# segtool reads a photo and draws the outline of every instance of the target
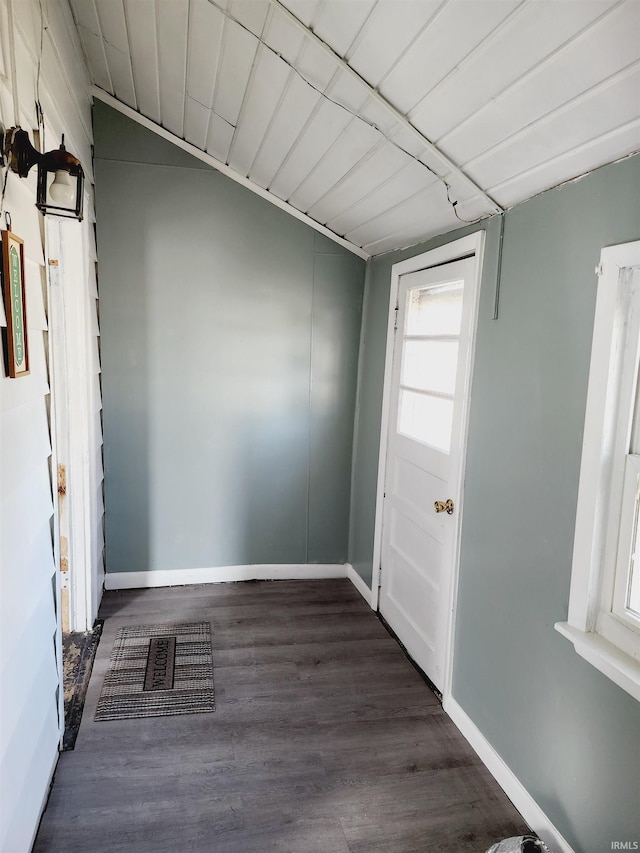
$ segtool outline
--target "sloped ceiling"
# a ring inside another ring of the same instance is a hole
[[[640,2],[632,0],[229,0],[70,0],[94,85],[120,102],[193,145],[371,255],[413,243],[510,206],[545,189],[640,149]]]

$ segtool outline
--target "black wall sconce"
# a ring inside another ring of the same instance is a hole
[[[84,174],[80,161],[64,148],[64,135],[60,148],[42,154],[32,145],[27,132],[15,126],[4,133],[3,152],[8,161],[9,168],[23,178],[27,176],[31,168],[37,164],[38,169],[36,205],[43,213],[82,220]]]

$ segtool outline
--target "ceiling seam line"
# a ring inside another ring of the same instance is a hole
[[[266,141],[281,111],[284,102],[291,89],[292,82],[295,78],[294,70],[290,69],[280,95],[260,139],[257,147],[252,157],[248,167],[246,175],[247,177],[252,173],[255,163],[263,149]]]
[[[458,200],[451,198],[451,186],[447,179],[451,173],[448,172],[443,176],[421,159],[429,149],[429,144],[418,130],[413,128],[419,139],[423,150],[419,156],[415,155],[395,141],[394,136],[396,135],[398,126],[404,129],[408,126],[406,121],[400,121],[395,113],[393,113],[396,123],[393,133],[384,131],[373,122],[364,117],[336,99],[332,98],[327,93],[336,85],[345,69],[355,73],[360,85],[364,87],[368,93],[368,99],[363,102],[365,106],[372,96],[391,108],[384,98],[374,91],[369,84],[341,60],[332,78],[323,90],[314,84],[292,63],[260,37],[258,43],[271,52],[287,65],[292,68],[303,81],[327,100],[346,112],[353,118],[372,128],[389,142],[415,161],[439,180],[445,188],[447,193],[447,201],[453,210],[457,219],[466,224],[492,214],[488,213],[482,213],[473,220],[468,220],[460,216],[457,211]],[[296,148],[308,130],[308,128],[317,115],[322,106],[320,103],[312,112],[281,165],[272,179],[269,186],[273,184],[288,161],[289,157]],[[451,164],[442,153],[438,152],[440,159],[445,161],[445,165],[455,169],[459,177],[464,179],[472,189],[471,199],[479,196],[479,188],[472,180]],[[254,33],[225,10],[224,14],[256,38]],[[332,55],[334,63],[337,56],[324,43],[319,41]],[[301,24],[307,36],[317,38]],[[480,191],[480,197],[485,198],[484,191]],[[311,174],[309,171],[303,180]],[[299,188],[299,183],[294,192]]]
[[[390,208],[386,208],[382,213],[375,214],[374,216],[345,233],[353,233],[358,230],[367,226],[379,219],[396,210],[430,190],[440,183],[435,177],[431,184],[420,188],[420,189],[410,195],[405,197]],[[346,235],[344,239],[348,239]]]
[[[524,11],[533,4],[534,0],[521,0],[518,6],[514,9],[504,18],[474,47],[451,69],[425,93],[418,100],[407,112],[407,116],[411,121],[416,113],[420,112],[422,106],[426,100],[462,68],[464,68],[473,57],[480,52],[484,51],[491,42],[503,29],[512,25],[514,20]]]
[[[95,0],[91,0],[100,32],[98,35],[106,69],[109,81],[111,93],[115,96],[115,89],[105,47],[106,43],[103,26]]]
[[[74,53],[86,72],[90,81],[93,82],[91,73],[88,67],[85,55],[84,47],[70,3],[66,5],[66,10],[61,9],[62,15],[64,19],[65,27],[68,36],[73,45]],[[70,23],[72,26],[70,29]]]
[[[434,144],[426,137],[396,108],[383,96],[378,92],[327,44],[308,28],[278,0],[269,0],[269,2],[281,10],[284,15],[299,28],[303,31],[348,74],[366,88],[377,101],[384,107],[415,137],[455,175],[473,188],[475,195],[480,197],[497,212],[502,211],[502,207],[483,189]],[[436,175],[441,181],[443,176]]]
[[[307,211],[310,216],[309,211],[321,203],[332,191],[336,190],[358,171],[362,167],[366,166],[370,159],[383,149],[388,142],[385,138],[379,140],[352,166],[330,187],[321,194],[313,203]]]
[[[412,164],[410,162],[404,164],[391,175],[374,188],[366,193],[360,198],[354,202],[338,214],[332,217],[325,223],[326,227],[330,227],[328,223],[333,222],[346,214],[355,207],[365,201],[378,191],[382,189],[388,184],[394,180]],[[361,223],[349,230],[356,230],[354,229],[367,223]]]
[[[330,154],[343,139],[351,127],[355,125],[356,119],[360,117],[352,112],[352,118],[347,123],[338,136],[323,153],[304,177],[289,194],[288,199],[293,197],[313,175]],[[358,110],[362,110],[370,100],[369,95]]]
[[[291,88],[293,79],[296,75],[305,82],[303,77],[297,70],[297,63],[301,61],[307,48],[308,40],[303,36],[301,45],[297,52],[294,63],[290,68],[290,74],[277,105],[261,140],[251,163],[247,177],[249,177],[254,169],[257,161],[264,148],[267,138],[280,114],[285,98]],[[325,8],[327,0],[320,0],[318,7],[315,9],[311,23],[312,27],[317,21],[318,16],[321,16],[323,8]],[[282,163],[287,157],[289,152],[287,152],[284,159],[268,183],[268,185],[274,180]],[[268,32],[266,25],[263,31],[265,43],[272,50],[274,49],[266,43]],[[274,17],[270,16],[269,27],[273,24]]]
[[[433,14],[407,46],[402,53],[392,64],[378,81],[374,87],[378,92],[381,87],[396,69],[404,60],[408,54],[416,45],[442,13],[450,0],[444,0]]]
[[[259,34],[258,36],[250,30],[250,28],[238,21],[237,23],[257,39],[258,43],[254,55],[252,65],[241,103],[238,113],[234,130],[227,154],[226,162],[229,164],[232,158],[237,141],[241,131],[241,127],[254,86],[258,68],[265,48],[270,49],[266,42],[266,33],[273,16],[273,7],[269,6]]]
[[[634,118],[587,141],[576,147],[571,147],[550,159],[529,168],[496,184],[491,188],[501,190],[513,182],[534,174],[545,167],[550,166],[563,159],[576,153],[589,148],[601,141],[614,136],[625,129],[640,126],[640,118]],[[613,162],[630,156],[634,156],[640,153],[640,148],[630,152],[621,155],[613,161],[607,161],[599,165],[588,168],[586,172],[581,172],[577,175],[562,180],[560,184],[555,184],[545,190],[536,191],[535,196],[550,189],[554,189]],[[528,199],[512,203],[520,204]]]
[[[207,130],[205,144],[205,150],[207,150],[210,143],[209,139],[211,134],[212,120],[214,116],[222,117],[216,112],[215,108],[219,90],[219,81],[222,61],[225,51],[227,32],[227,25],[228,21],[227,17],[223,13],[222,28],[220,39],[220,45],[216,65],[211,102],[209,109],[209,118],[207,124]],[[230,122],[227,122],[232,126]]]
[[[135,108],[136,110],[140,110],[139,98],[135,78],[133,66],[133,53],[132,48],[125,0],[121,0],[122,11],[123,15],[125,33],[127,41],[128,53],[127,57],[128,65],[130,70],[133,92]]]
[[[546,64],[561,53],[571,44],[582,39],[589,30],[597,26],[617,9],[624,4],[627,0],[620,0],[587,24],[577,33],[573,35],[551,52],[537,62],[517,78],[504,87],[501,91],[492,97],[490,103],[496,105],[507,93],[521,85]],[[458,131],[487,108],[488,104],[484,102],[481,107],[460,121],[451,129],[439,137],[435,142],[435,145],[447,140],[449,136]]]
[[[43,29],[43,36],[46,31],[49,44],[59,67],[63,69],[63,78],[67,92],[73,105],[73,111],[84,134],[88,142],[92,139],[91,123],[87,126],[80,107],[80,102],[73,92],[71,82],[61,60],[60,52],[58,49],[51,26],[49,25]],[[56,101],[50,88],[45,87],[50,99],[55,102]],[[47,23],[49,23],[48,10],[47,8]],[[25,43],[24,34],[22,35],[23,43]],[[78,41],[81,39],[78,34]],[[65,21],[65,28],[67,26]]]
[[[451,197],[451,186],[447,179],[452,171],[472,189],[471,198],[481,197],[486,201],[487,195],[470,177],[466,175],[441,152],[436,149],[407,119],[377,92],[353,69],[298,19],[294,16],[277,0],[271,0],[272,7],[283,11],[305,35],[320,47],[339,66],[323,91],[312,83],[296,66],[268,44],[264,35],[264,25],[259,38],[247,26],[236,18],[227,10],[220,10],[228,19],[232,20],[258,40],[263,47],[270,51],[291,68],[313,89],[325,98],[376,131],[437,178],[446,189],[447,200],[458,220],[466,224],[492,214],[484,212],[471,221],[461,217],[457,211],[458,200]],[[443,176],[421,159],[426,154],[425,150],[418,157],[393,140],[391,133],[386,133],[376,124],[327,94],[336,83],[345,70],[374,98],[391,112],[397,125],[410,130],[419,138],[421,146],[430,150],[441,159],[450,170]],[[321,106],[319,104],[313,111],[269,184],[271,187],[306,133],[310,125],[316,117]],[[294,192],[300,187],[299,183]]]
[[[615,72],[608,77],[566,102],[553,109],[486,149],[465,162],[465,166],[474,166],[512,142],[527,134],[537,127],[556,117],[560,116],[582,102],[588,100],[595,94],[599,94],[607,89],[617,78],[622,80],[627,76],[631,76],[632,72],[640,67],[640,59],[636,59],[623,68]]]
[[[375,1],[368,14],[345,51],[344,60],[348,62],[349,60],[357,50],[365,35],[367,30],[378,15],[381,4],[381,0],[375,0]],[[309,26],[309,32],[314,32],[313,28]]]
[[[158,0],[154,0],[153,6],[154,10],[155,38],[157,63],[156,61],[156,78],[157,84],[159,116],[160,126],[164,127],[163,106],[162,89],[161,85],[160,70],[161,61],[160,54],[160,41]]]
[[[317,101],[307,119],[271,179],[269,183],[269,188],[273,185],[299,145],[302,139],[317,117],[318,114],[324,105],[329,102],[325,93],[330,92],[338,80],[341,72],[336,70],[322,92],[316,89],[313,90],[317,92]]]
[[[256,151],[249,168],[248,177],[255,168],[256,163],[264,148],[267,139],[280,115],[284,101],[291,88],[296,72],[294,68],[290,68],[290,73],[280,98]],[[304,37],[302,43],[296,55],[295,63],[301,61],[308,42]],[[265,30],[265,39],[267,38],[267,34]],[[321,0],[321,5],[325,1]],[[274,21],[272,17],[271,23]]]
[[[258,41],[254,55],[251,69],[238,114],[231,141],[228,151],[226,161],[228,165],[233,156],[235,147],[250,96],[251,96],[258,68],[264,48],[263,42],[257,36]]]
[[[186,138],[187,115],[189,95],[187,86],[188,82],[188,76],[191,48],[192,11],[193,7],[190,1],[187,7],[186,47],[184,54],[184,80],[183,91],[184,99],[183,104],[182,127],[182,137]]]
[[[307,132],[321,108],[323,103],[322,99],[327,98],[340,77],[341,71],[337,68],[332,74],[330,79],[322,91],[318,88],[312,87],[319,94],[319,98],[307,119],[268,183],[268,187],[272,186]],[[348,48],[346,54],[348,55],[355,43],[366,26],[374,11],[379,5],[380,0],[376,1]],[[303,44],[295,61],[301,58],[309,41],[307,35],[311,30],[303,26]],[[291,65],[292,69],[307,85],[311,85],[295,65]],[[320,18],[322,9],[325,5],[326,0],[322,0],[317,13]],[[317,24],[315,13],[311,24]],[[280,57],[285,61],[284,57]]]

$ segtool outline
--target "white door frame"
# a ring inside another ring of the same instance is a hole
[[[58,560],[67,559],[67,570],[63,573],[59,561],[57,565],[61,583],[69,595],[69,630],[83,632],[91,629],[96,615],[97,579],[91,555],[91,503],[93,499],[89,463],[91,452],[89,433],[89,390],[87,357],[91,334],[88,311],[87,274],[87,249],[84,231],[87,223],[65,222],[53,217],[47,217],[45,222],[46,234],[46,257],[49,285],[49,311],[51,358],[50,375],[56,401],[55,425],[56,461],[64,466],[66,494],[57,507]],[[64,227],[75,229],[74,251],[78,256],[65,259],[64,245],[71,243],[66,235],[64,239],[61,231]],[[61,536],[67,541],[61,549]]]
[[[461,438],[463,450],[457,475],[457,492],[460,496],[455,512],[456,526],[451,569],[452,579],[448,608],[447,645],[445,652],[443,695],[447,698],[451,692],[454,635],[461,533],[463,510],[463,489],[468,429],[469,401],[474,358],[480,288],[485,240],[485,230],[479,231],[398,263],[392,266],[384,376],[374,535],[373,568],[370,606],[378,611],[380,582],[383,525],[384,491],[386,478],[392,374],[395,339],[395,320],[400,276],[474,255],[476,259],[475,273],[472,281],[468,283],[472,298],[471,338],[465,372],[463,395],[466,400],[462,418]]]

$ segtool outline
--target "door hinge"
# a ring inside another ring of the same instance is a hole
[[[399,305],[397,304],[395,308],[394,329],[394,331],[397,331],[398,325],[398,323]]]

